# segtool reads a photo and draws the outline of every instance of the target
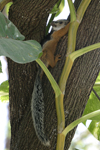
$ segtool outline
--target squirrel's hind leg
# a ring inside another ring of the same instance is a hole
[[[53,68],[59,60],[62,60],[60,59],[61,55],[59,54],[58,53],[55,57],[53,56],[48,58],[52,58],[47,60],[49,61],[48,64]]]

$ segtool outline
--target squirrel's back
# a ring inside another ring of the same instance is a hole
[[[34,85],[34,87],[32,95],[31,105],[32,117],[35,130],[38,137],[42,144],[46,145],[44,146],[49,146],[50,144],[50,142],[45,134],[44,127],[44,102],[43,98],[42,83],[42,79],[43,71],[39,66],[39,69],[37,73]],[[66,20],[58,20],[60,21],[56,21],[52,22],[53,30],[52,35],[51,34],[52,39],[45,44],[44,43],[43,50],[43,56],[42,54],[41,59],[45,64],[48,67],[49,64],[52,67],[54,67],[56,63],[59,59],[60,55],[54,56],[55,50],[56,50],[56,46],[60,38],[65,35],[68,31],[69,24],[67,28],[66,24],[69,22]]]

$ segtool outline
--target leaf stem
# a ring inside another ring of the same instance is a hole
[[[66,136],[68,132],[69,132],[76,126],[80,123],[86,120],[96,116],[99,115],[100,115],[100,110],[96,110],[98,111],[95,111],[84,116],[76,120],[66,127],[62,133],[63,134]]]
[[[79,7],[77,11],[77,21],[80,23],[83,17],[85,12],[91,1],[92,0],[82,0],[82,2],[81,2]]]
[[[76,20],[76,14],[73,2],[71,1],[73,0],[68,0],[68,2],[70,10],[70,17],[71,15],[70,19],[70,23]]]
[[[53,89],[54,89],[55,95],[55,100],[57,113],[58,125],[58,133],[61,133],[65,127],[65,117],[64,113],[63,100],[63,96],[64,96],[61,91],[58,85],[55,80],[51,74],[48,69],[42,61],[38,58],[36,61],[40,66],[43,70],[48,78],[51,84]]]
[[[48,69],[42,61],[38,58],[37,60],[36,58],[36,61],[40,66],[43,70],[48,78],[51,84],[53,89],[54,89],[55,95],[55,97],[57,97],[62,94],[60,89],[58,85],[53,77]]]
[[[67,80],[71,70],[74,60],[71,55],[75,50],[76,42],[76,36],[79,25],[88,6],[90,2],[90,0],[89,1],[88,3],[88,0],[83,0],[79,7],[78,11],[77,12],[77,19],[76,17],[75,10],[71,0],[68,0],[69,6],[70,7],[71,19],[70,19],[71,21],[69,29],[68,38],[68,49],[66,53],[66,59],[64,67],[59,81],[59,86],[63,95],[63,98],[65,93],[65,88]],[[74,128],[77,123],[79,123],[76,119],[75,124],[72,124],[67,127],[67,129],[66,129],[61,133],[59,134],[58,132],[57,141],[57,145],[56,150],[62,150],[64,149],[65,139],[64,135],[66,135],[70,130]],[[65,122],[65,118],[64,117],[63,122],[60,122],[60,124],[64,122]],[[63,101],[63,99],[58,100],[61,101]],[[61,111],[61,107],[58,109]],[[84,118],[87,119],[84,116],[83,121],[84,119]],[[64,111],[64,110],[62,111],[63,113]],[[81,121],[81,120],[82,119],[78,120]],[[57,108],[56,109],[58,112]],[[59,141],[61,140],[62,142]],[[82,8],[82,12],[81,10]],[[59,124],[58,125],[59,127]]]
[[[96,43],[96,44],[91,45],[84,48],[80,49],[76,51],[71,54],[70,55],[72,61],[73,61],[80,56],[86,53],[96,49],[99,48],[100,48],[100,43]]]

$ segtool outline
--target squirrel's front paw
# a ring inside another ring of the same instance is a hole
[[[61,60],[61,55],[59,54],[58,53],[55,57],[55,62],[58,62],[56,61]]]

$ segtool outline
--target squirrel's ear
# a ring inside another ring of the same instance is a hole
[[[55,27],[56,25],[55,26],[55,21],[52,21],[50,25]]]
[[[65,22],[65,24],[66,26],[69,22],[67,19]]]

